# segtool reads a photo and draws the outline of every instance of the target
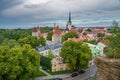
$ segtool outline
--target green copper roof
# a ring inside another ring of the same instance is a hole
[[[90,47],[90,48],[92,52],[92,56],[93,58],[100,55],[100,50],[99,50],[94,47]]]

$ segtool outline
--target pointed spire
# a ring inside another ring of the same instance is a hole
[[[69,21],[67,22],[71,23],[71,12],[69,12]]]
[[[55,28],[56,24],[54,21],[54,26]]]

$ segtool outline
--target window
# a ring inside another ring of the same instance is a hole
[[[65,69],[61,68],[59,69],[62,71]]]

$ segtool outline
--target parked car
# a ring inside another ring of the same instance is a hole
[[[55,78],[55,80],[64,80],[61,78]]]
[[[71,74],[71,77],[74,77],[78,75],[78,73],[75,73]]]
[[[81,70],[80,69],[79,74],[81,74],[85,73],[85,70]]]

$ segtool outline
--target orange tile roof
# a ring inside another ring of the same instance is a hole
[[[59,26],[56,26],[54,30],[54,34],[56,34],[60,35],[61,33],[61,29],[60,31]]]

